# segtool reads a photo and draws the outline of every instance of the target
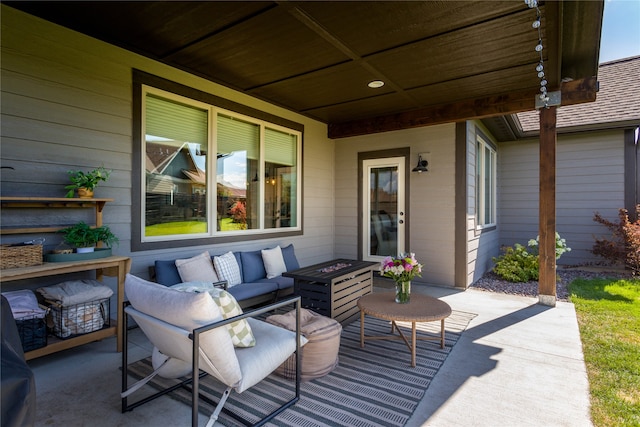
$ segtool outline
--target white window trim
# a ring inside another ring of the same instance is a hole
[[[497,223],[497,152],[493,145],[489,141],[486,137],[476,130],[476,181],[476,217],[477,221],[476,226],[478,230],[495,227]],[[487,161],[485,154],[485,149],[489,149],[492,163],[491,192],[493,196],[491,202],[491,209],[493,221],[486,223],[485,218],[486,197],[487,191],[485,184],[486,180],[485,174],[486,170],[485,166]]]
[[[260,176],[264,176],[265,164],[265,154],[264,149],[266,128],[284,132],[296,136],[296,211],[297,215],[295,227],[271,228],[264,228],[265,220],[265,195],[263,185],[259,190],[259,198],[260,220],[258,229],[231,231],[218,231],[216,225],[216,197],[207,197],[207,222],[210,226],[207,233],[155,236],[145,236],[146,194],[144,173],[140,174],[138,184],[141,190],[140,228],[141,243],[180,241],[191,241],[205,238],[270,235],[282,233],[300,232],[302,227],[302,132],[281,125],[202,102],[151,86],[142,84],[141,89],[142,113],[141,134],[142,150],[140,170],[145,171],[146,129],[146,95],[150,94],[163,98],[176,101],[188,105],[208,110],[209,129],[207,153],[216,153],[217,129],[217,116],[221,114],[240,119],[260,126],[260,133],[259,150],[260,154],[259,165]],[[209,155],[207,159],[207,169],[213,172],[207,174],[207,189],[215,189],[217,184],[217,163],[214,156]]]

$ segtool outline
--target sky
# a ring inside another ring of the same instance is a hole
[[[640,55],[640,0],[605,0],[599,62],[601,63],[623,58]]]

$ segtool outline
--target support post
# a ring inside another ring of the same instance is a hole
[[[555,240],[556,216],[555,210],[556,204],[555,200],[556,196],[556,147],[557,143],[556,122],[556,106],[540,109],[540,166],[539,222],[539,304],[550,306],[556,306],[556,273]]]

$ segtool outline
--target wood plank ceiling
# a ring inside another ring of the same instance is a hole
[[[119,2],[52,1],[4,2],[15,8],[284,107],[329,124],[329,137],[339,137],[474,118],[492,117],[533,109],[540,82],[535,71],[540,55],[533,49],[538,42],[538,33],[531,25],[536,13],[521,0],[505,1],[344,1],[272,2],[167,2],[161,1]],[[549,90],[559,90],[563,80],[574,82],[563,90],[563,103],[594,101],[595,95],[603,1],[541,2],[544,55]],[[383,88],[371,89],[366,84],[373,80],[385,81]]]

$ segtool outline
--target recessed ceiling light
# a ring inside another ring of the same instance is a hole
[[[368,85],[370,88],[379,88],[383,86],[384,86],[385,83],[383,81],[379,80],[376,80],[369,82]]]

